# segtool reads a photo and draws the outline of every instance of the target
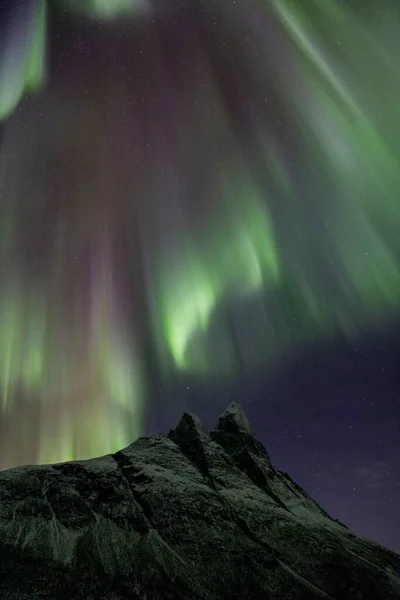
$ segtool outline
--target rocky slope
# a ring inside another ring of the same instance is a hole
[[[195,415],[184,414],[177,427],[166,436],[156,435],[142,437],[115,454],[91,460],[11,469],[0,473],[0,600],[154,600],[279,600],[333,599],[338,600],[400,600],[400,556],[372,542],[358,538],[342,524],[334,520],[287,475],[274,469],[265,448],[253,437],[246,417],[238,405],[231,405],[223,414],[212,431],[207,433]]]

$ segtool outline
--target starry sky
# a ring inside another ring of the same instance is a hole
[[[208,428],[231,400],[239,401],[277,468],[285,470],[334,516],[356,531],[400,552],[400,198],[400,110],[400,5],[392,0],[252,0],[4,0],[0,12],[0,468],[93,457],[118,450],[142,434],[170,429],[185,410],[195,411]]]

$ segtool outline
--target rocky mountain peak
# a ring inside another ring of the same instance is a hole
[[[219,417],[213,431],[218,432],[224,431],[223,432],[232,434],[239,433],[244,433],[248,435],[253,435],[248,419],[240,404],[236,402],[232,402]]]
[[[227,407],[218,419],[216,424],[210,433],[211,439],[221,445],[225,450],[241,468],[251,464],[258,469],[259,466],[263,472],[266,469],[272,468],[271,460],[264,446],[254,437],[248,419],[239,403],[234,402]]]
[[[212,431],[207,432],[196,415],[186,412],[167,436],[159,434],[140,437],[126,448],[99,458],[51,465],[29,466],[0,472],[0,598],[6,600],[252,600],[400,600],[400,556],[372,542],[357,537],[342,524],[334,520],[290,477],[274,468],[264,447],[253,435],[246,416],[239,404],[232,404],[221,415]]]

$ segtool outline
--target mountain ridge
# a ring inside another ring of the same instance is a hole
[[[275,469],[266,449],[254,436],[246,416],[239,404],[233,403],[227,407],[211,431],[207,432],[195,414],[184,413],[175,428],[166,435],[154,434],[140,437],[124,449],[99,458],[48,465],[18,467],[0,473],[0,597],[5,600],[67,599],[126,600],[173,599],[178,600],[315,599],[344,600],[350,599],[400,600],[400,556],[374,542],[357,537],[343,524],[332,518],[287,474]]]

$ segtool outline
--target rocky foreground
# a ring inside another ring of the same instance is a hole
[[[356,537],[341,523],[333,519],[286,474],[274,469],[265,448],[253,436],[246,417],[239,405],[233,404],[224,412],[211,432],[207,433],[195,415],[184,413],[177,427],[166,436],[154,435],[142,437],[121,451],[95,459],[50,465],[21,467],[0,472],[0,600],[6,600],[281,600],[400,600],[400,556],[372,542]]]

